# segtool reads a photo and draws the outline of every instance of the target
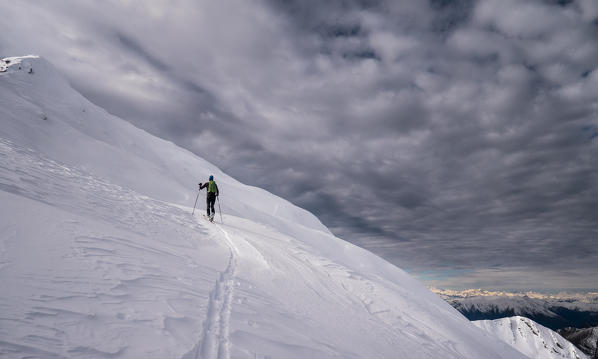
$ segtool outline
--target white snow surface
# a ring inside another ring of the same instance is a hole
[[[12,58],[0,76],[0,357],[13,358],[494,358],[526,358],[523,354],[472,324],[457,311],[403,271],[367,251],[334,237],[313,215],[265,191],[239,183],[202,158],[143,131],[97,107],[78,94],[51,65],[39,57]],[[203,181],[212,173],[220,186],[223,223],[209,223],[201,217],[205,207],[205,193],[201,193],[195,217],[191,213],[199,181]]]
[[[584,359],[589,358],[571,343],[554,331],[541,325],[530,319],[519,316],[504,318],[493,320],[488,320],[474,321],[473,323],[479,327],[491,333],[529,357],[539,359]]]

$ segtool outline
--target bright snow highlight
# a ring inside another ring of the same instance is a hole
[[[489,320],[475,321],[474,324],[495,335],[531,358],[540,359],[587,359],[586,355],[557,333],[525,317],[515,316],[516,317],[505,318],[494,320]]]

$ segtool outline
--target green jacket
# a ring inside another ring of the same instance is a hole
[[[217,196],[219,193],[218,187],[216,183],[216,182],[212,180],[203,184],[200,184],[200,190],[204,188],[207,188],[208,193],[215,193]]]
[[[218,194],[218,187],[215,181],[214,182],[213,180],[208,182],[208,193],[210,193],[210,192]]]

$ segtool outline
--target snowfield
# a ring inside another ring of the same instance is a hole
[[[527,318],[519,316],[494,320],[487,320],[475,321],[474,324],[497,336],[531,358],[544,359],[584,359],[588,358],[585,354],[557,333]]]
[[[0,356],[8,358],[498,358],[510,359],[527,357],[475,326],[449,305],[403,271],[367,251],[334,237],[313,215],[265,191],[238,183],[207,161],[139,129],[97,107],[75,92],[61,75],[42,58],[11,58],[0,78]],[[205,207],[205,193],[201,193],[195,217],[191,213],[199,180],[203,181],[212,173],[220,188],[224,223],[209,223],[200,216]]]

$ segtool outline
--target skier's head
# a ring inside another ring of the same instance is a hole
[[[212,181],[214,178],[214,176],[212,175],[209,176],[209,181]]]

